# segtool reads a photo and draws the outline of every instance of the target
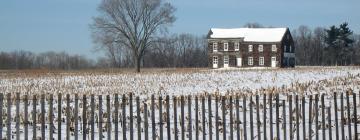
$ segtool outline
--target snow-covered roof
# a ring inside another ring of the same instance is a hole
[[[287,30],[287,28],[232,28],[228,29],[220,28],[211,28],[210,33],[213,33],[208,37],[213,38],[244,38],[245,43],[246,42],[280,42],[285,34]]]

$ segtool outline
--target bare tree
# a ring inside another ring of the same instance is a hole
[[[301,25],[298,29],[293,31],[292,34],[292,35],[294,39],[295,46],[297,46],[296,53],[296,58],[297,64],[306,65],[311,65],[311,59],[310,61],[311,54],[314,50],[311,43],[312,43],[313,34],[311,29],[307,26]]]
[[[246,23],[244,26],[244,27],[249,28],[264,28],[264,26],[259,23],[255,22],[253,23]]]
[[[311,59],[312,65],[324,65],[325,55],[325,39],[326,33],[324,28],[318,27],[314,29],[313,34],[314,34],[312,40],[312,44],[314,48]]]
[[[177,38],[177,44],[176,44],[178,48],[179,56],[182,56],[181,66],[183,67],[187,65],[186,64],[189,58],[188,59],[189,55],[189,54],[188,50],[192,49],[194,45],[194,43],[195,37],[190,34],[180,34]]]
[[[100,15],[94,18],[94,23],[90,26],[96,36],[101,36],[108,32],[112,37],[111,43],[115,43],[119,47],[123,46],[131,50],[133,55],[133,59],[137,72],[140,72],[141,61],[143,56],[146,49],[153,44],[156,40],[156,35],[162,31],[166,31],[167,27],[172,24],[175,20],[174,14],[175,8],[169,3],[165,2],[162,0],[103,0],[98,8]]]
[[[207,48],[207,41],[205,36],[203,37],[196,36],[189,34],[175,34],[170,37],[165,37],[156,42],[155,46],[148,49],[146,54],[144,56],[144,67],[206,67],[208,63]]]

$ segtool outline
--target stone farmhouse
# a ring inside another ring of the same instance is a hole
[[[208,42],[208,56],[209,62],[208,66],[211,68],[244,67],[295,67],[295,49],[293,40],[290,32],[288,28],[235,28],[229,29],[211,28],[207,36]]]

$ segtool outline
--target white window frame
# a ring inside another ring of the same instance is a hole
[[[272,45],[272,51],[275,52],[277,51],[277,46],[276,45]]]
[[[253,57],[248,57],[248,65],[252,66],[253,64]]]
[[[218,50],[218,43],[217,42],[213,42],[213,52],[217,52]]]
[[[224,64],[229,64],[229,57],[230,56],[226,55],[224,57]]]
[[[261,52],[263,52],[263,45],[259,45],[258,47],[258,51]]]
[[[240,42],[235,42],[234,45],[234,49],[235,51],[239,51],[240,44],[238,43]]]
[[[248,47],[248,51],[251,52],[253,51],[253,45],[249,45]]]
[[[224,49],[224,51],[228,51],[229,46],[228,43],[229,42],[222,43],[225,45],[223,45]]]
[[[218,64],[218,56],[213,56],[213,64]]]
[[[259,65],[262,66],[264,65],[264,57],[259,57]]]

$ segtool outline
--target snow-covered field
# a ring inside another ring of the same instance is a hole
[[[351,90],[355,93],[359,93],[360,77],[360,67],[302,67],[293,69],[223,69],[213,70],[203,69],[151,71],[139,74],[130,72],[113,73],[97,72],[76,72],[31,74],[27,73],[0,73],[0,93],[19,93],[28,95],[41,94],[61,93],[70,94],[71,126],[74,126],[73,118],[76,113],[79,119],[79,139],[83,133],[81,125],[83,124],[82,115],[84,109],[87,113],[87,128],[90,128],[90,101],[88,96],[87,107],[83,107],[80,100],[79,112],[74,112],[74,94],[86,95],[111,95],[111,111],[112,137],[114,137],[114,115],[115,109],[114,94],[125,94],[132,93],[141,97],[141,116],[144,115],[144,104],[148,104],[148,122],[151,123],[150,101],[148,100],[151,95],[169,95],[173,96],[188,95],[199,97],[205,97],[202,95],[229,95],[260,95],[260,106],[259,110],[260,120],[260,135],[264,134],[263,130],[266,125],[267,137],[270,137],[270,120],[269,109],[273,108],[273,122],[280,120],[281,139],[285,139],[282,132],[290,128],[289,117],[293,116],[293,124],[295,124],[295,117],[300,115],[300,138],[302,134],[302,115],[290,114],[289,101],[287,94],[300,95],[300,98],[305,97],[305,115],[306,136],[311,131],[311,138],[315,137],[315,130],[314,115],[309,119],[309,112],[319,112],[319,124],[323,115],[326,119],[331,115],[332,136],[335,136],[335,122],[334,117],[336,109],[340,121],[340,100],[337,100],[337,106],[335,110],[332,92],[343,92]],[[227,108],[223,111],[221,101],[217,106],[213,99],[211,104],[205,104],[205,120],[199,119],[199,123],[206,122],[205,136],[209,136],[209,121],[211,118],[212,134],[215,139],[215,115],[208,117],[208,111],[215,113],[215,108],[219,107],[219,121],[224,120],[221,114],[225,111],[227,123],[226,133],[229,137],[230,114],[228,104],[235,106],[235,102],[225,101]],[[202,111],[195,112],[195,100],[191,100],[190,112],[188,100],[185,100],[184,109],[186,138],[191,130],[194,139],[195,135],[195,114],[202,115]],[[246,107],[243,109],[243,101],[241,97],[239,103],[240,136],[244,133],[243,124],[244,120],[243,113],[247,110],[246,117],[248,138],[250,138],[250,101],[248,97]],[[305,96],[320,93],[325,93],[325,108],[331,108],[331,113],[325,112],[320,112],[321,104],[316,109],[314,102],[309,106],[309,96]],[[180,138],[180,103],[176,102],[178,108],[174,110],[174,101],[170,100],[171,137],[174,138],[174,113],[177,112],[177,125]],[[280,93],[280,103],[285,102],[286,106],[280,105],[279,120],[275,116],[275,100],[268,100],[264,105],[262,101],[265,94]],[[34,122],[30,114],[24,114],[24,105],[21,101],[19,108],[21,137],[24,137],[24,116],[28,116],[29,122]],[[129,126],[129,101],[127,101],[124,115],[119,107],[119,136],[122,137],[122,117],[125,115],[127,126]],[[99,102],[97,96],[95,96],[95,138],[98,138],[99,130],[106,127],[99,128]],[[37,122],[37,128],[40,128],[40,101],[36,102],[36,111],[32,109],[33,100],[29,100],[28,113],[36,113]],[[61,103],[62,113],[61,117],[62,123],[62,137],[65,137],[66,119],[65,111],[67,102],[63,99]],[[155,113],[156,135],[159,136],[159,100],[156,100]],[[56,96],[53,106],[53,122],[57,131],[58,102]],[[7,120],[7,103],[4,99],[2,113],[3,125]],[[254,134],[257,138],[256,107],[253,103]],[[353,105],[352,98],[349,105],[345,101],[345,107],[349,106],[352,113],[355,107],[360,113],[359,102]],[[15,133],[16,117],[11,117],[12,137]],[[103,96],[102,110],[104,114],[110,113],[107,110],[105,96]],[[325,128],[326,135],[330,130],[327,122],[325,127],[320,127],[319,134],[322,140],[322,128]],[[16,116],[16,109],[14,102],[11,107],[11,116]],[[48,96],[45,102],[46,116],[49,116]],[[285,128],[283,121],[283,109],[288,110],[285,114],[287,120]],[[134,138],[137,138],[137,124],[134,118]],[[49,126],[50,121],[46,118],[46,137],[49,133]],[[134,117],[137,117],[136,101],[132,101],[134,105],[133,110]],[[141,136],[144,137],[144,120],[142,119],[140,124],[142,129]],[[163,125],[164,139],[168,138],[166,132],[167,125]],[[189,113],[191,113],[192,127],[188,127]],[[291,135],[295,136],[295,131],[291,132],[287,131],[287,139]],[[152,134],[152,125],[149,123],[149,138]],[[344,124],[346,136],[348,131],[348,124]],[[32,126],[29,126],[29,136],[32,136]],[[6,135],[7,130],[3,127],[2,136]],[[293,97],[292,111],[295,109],[295,102]],[[235,108],[232,115],[235,121],[236,115]],[[102,122],[109,122],[105,115]],[[264,107],[268,110],[267,114],[263,114]],[[303,109],[300,101],[299,112]],[[129,128],[125,132],[129,138]],[[164,105],[162,114],[166,113]],[[40,129],[38,129],[37,137],[40,135]],[[198,102],[200,110],[202,102]],[[313,122],[310,128],[309,120]],[[104,138],[106,138],[106,132],[103,132]],[[345,109],[345,118],[348,113]],[[223,129],[221,124],[218,129]],[[275,123],[272,129],[276,129]],[[238,129],[234,127],[234,133]],[[351,122],[352,128],[355,123]],[[204,135],[201,130],[200,136]],[[53,136],[57,137],[56,131]],[[252,102],[256,101],[254,96]],[[163,105],[168,104],[163,101]]]
[[[292,69],[236,69],[208,70],[204,69],[200,70],[191,70],[183,71],[177,70],[156,72],[147,72],[138,74],[129,72],[125,73],[77,72],[75,73],[47,73],[34,75],[28,74],[17,74],[14,76],[9,76],[5,73],[0,74],[0,92],[5,93],[12,93],[19,92],[23,94],[63,93],[94,94],[126,94],[131,92],[135,94],[147,97],[152,94],[159,95],[194,95],[206,93],[219,93],[223,94],[230,93],[256,93],[257,91],[268,92],[274,88],[277,90],[289,90],[286,92],[296,92],[300,93],[307,92],[317,92],[323,90],[334,90],[338,88],[344,89],[349,88],[354,88],[353,85],[359,83],[348,83],[340,85],[340,82],[347,82],[344,79],[353,77],[355,81],[359,81],[360,67],[303,67]]]

